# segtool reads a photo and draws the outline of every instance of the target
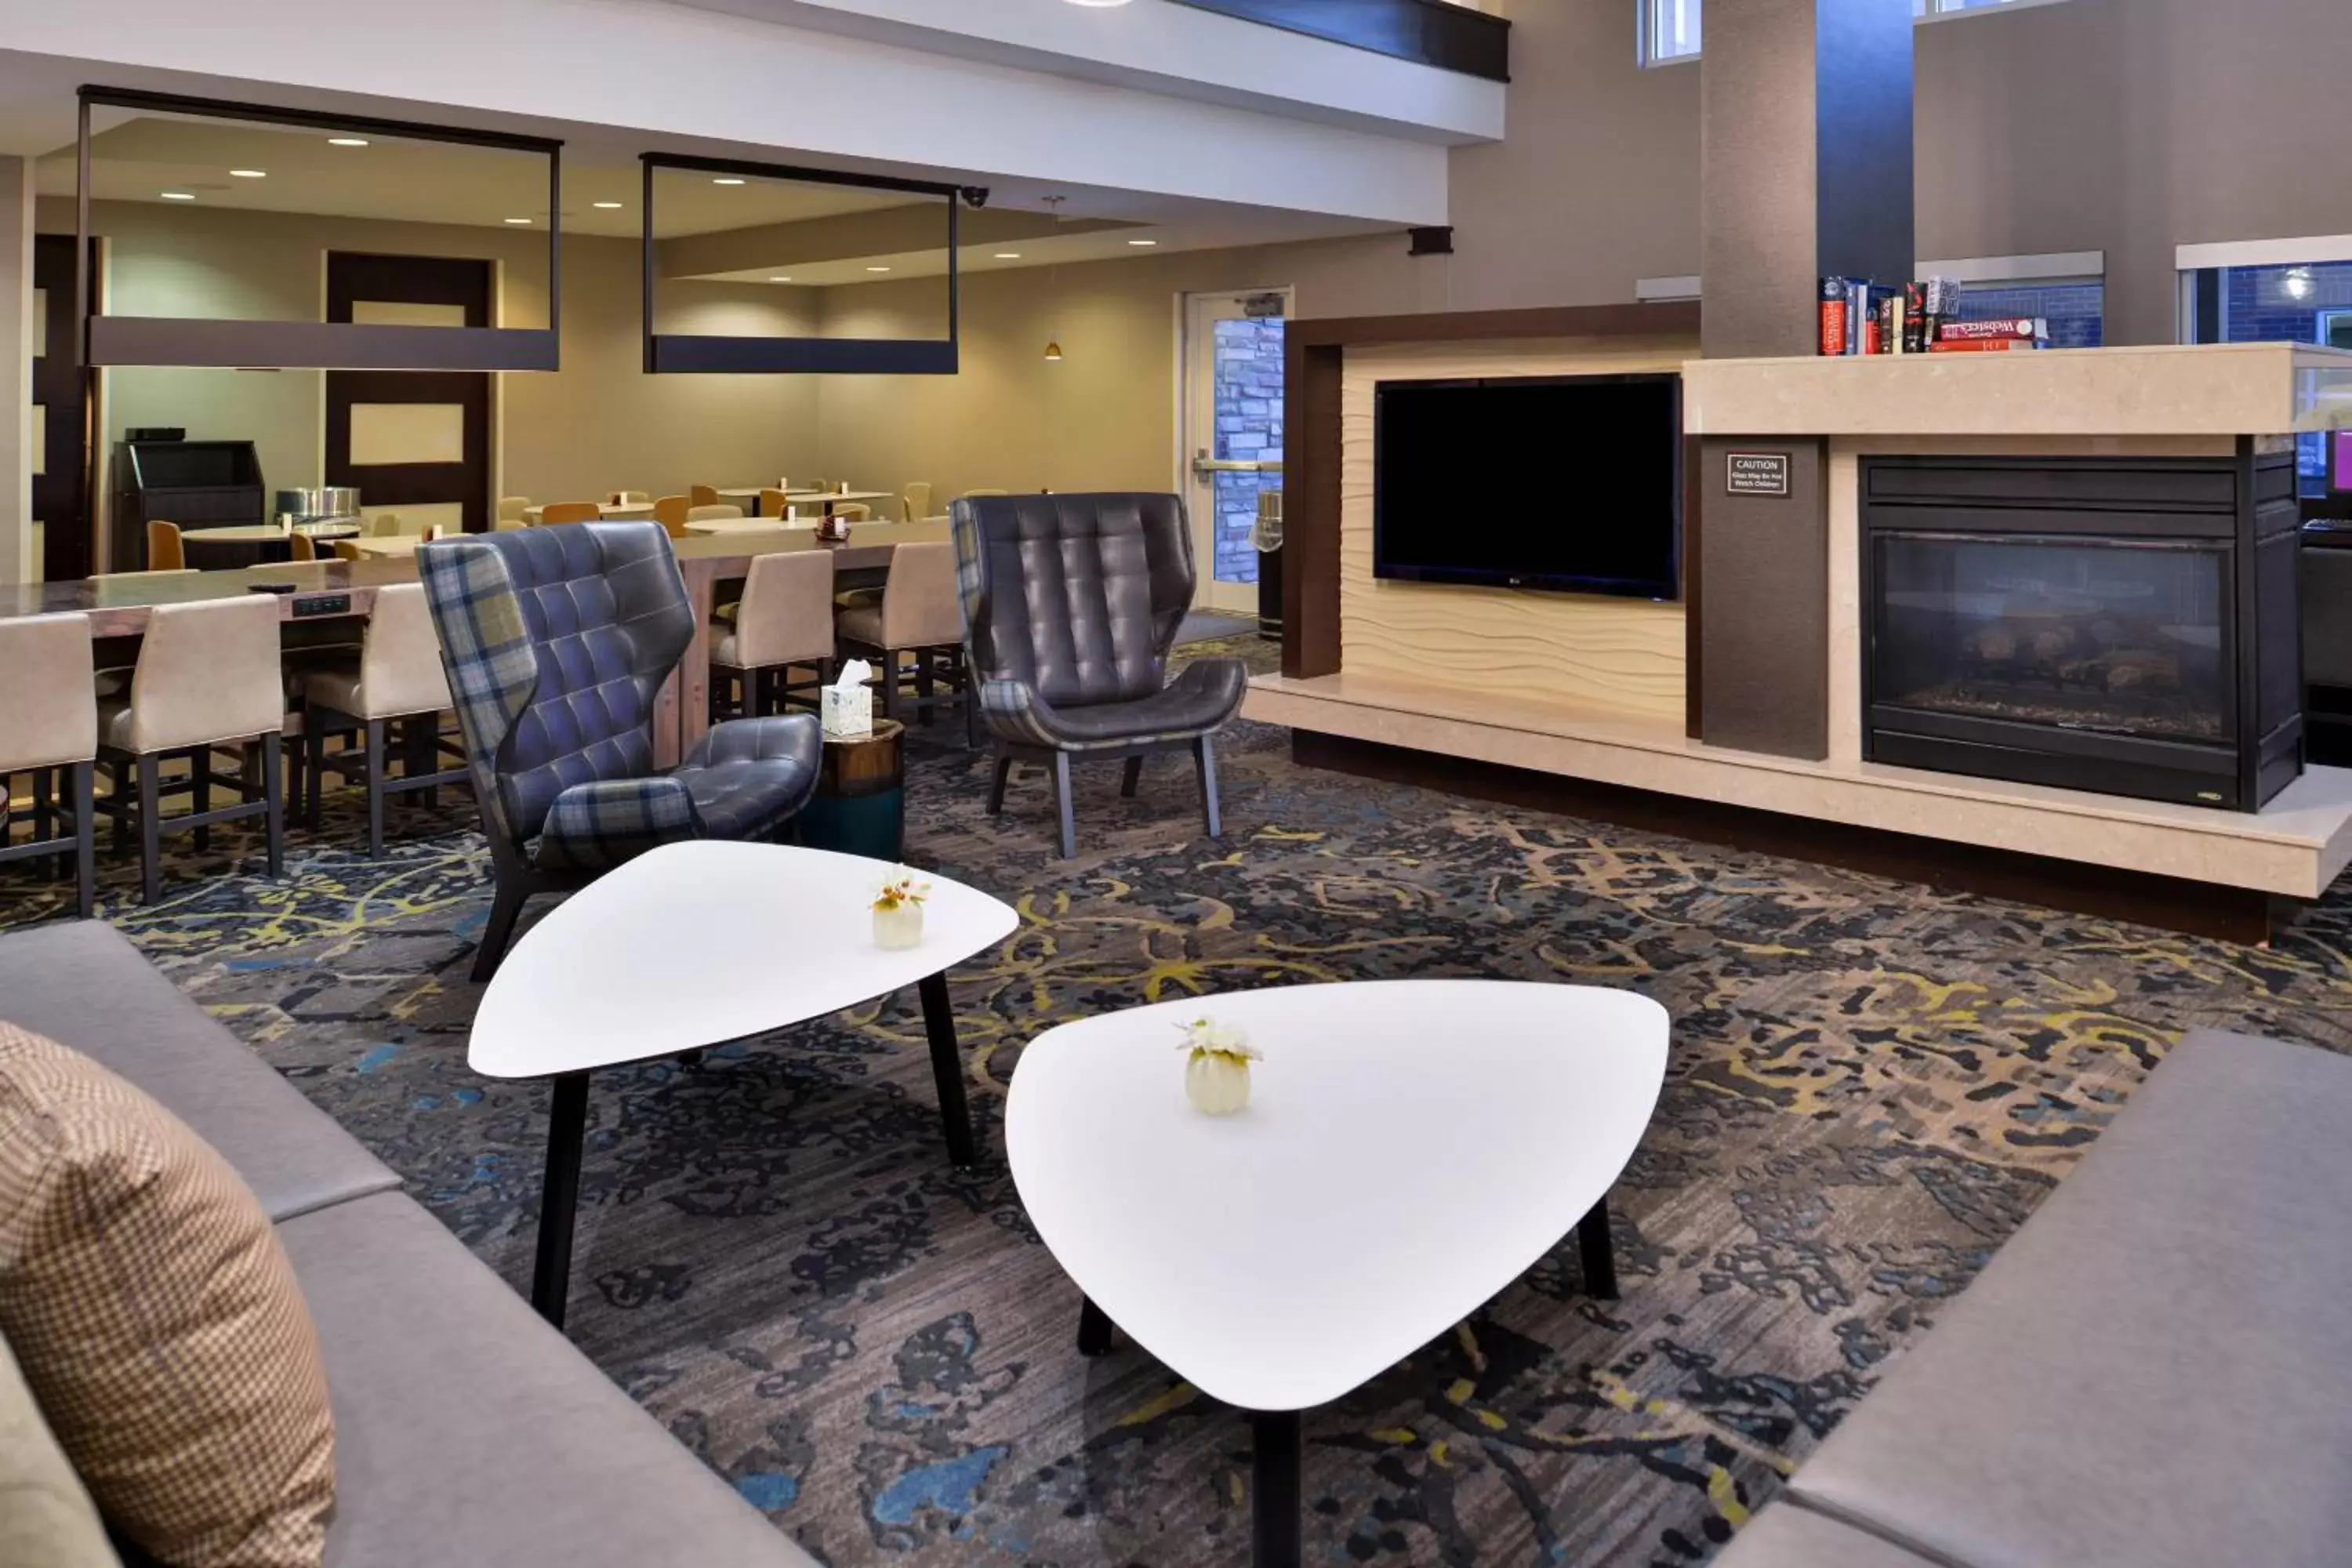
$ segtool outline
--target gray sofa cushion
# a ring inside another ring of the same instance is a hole
[[[0,938],[0,1016],[82,1052],[153,1096],[225,1157],[255,1193],[268,1215],[278,1220],[347,1198],[398,1187],[398,1177],[145,962],[119,932],[100,921],[77,921],[41,927]]]
[[[1713,1561],[1713,1568],[1937,1568],[1934,1563],[1898,1546],[1784,1500],[1766,1509],[1738,1531],[1729,1547]]]
[[[2179,1568],[2259,1563],[2269,1568],[2340,1566],[2352,1552],[2352,1251],[2338,1233],[2352,1199],[2345,1128],[2352,1125],[2352,1060],[2307,1047],[2200,1031],[2159,1066],[2075,1172],[1792,1480],[1790,1490],[1815,1507],[1969,1568],[2069,1568],[2092,1563]]]
[[[279,1226],[324,1348],[337,1428],[338,1499],[326,1553],[326,1568],[415,1568],[420,1564],[498,1564],[501,1568],[644,1568],[652,1563],[806,1566],[812,1561],[643,1411],[416,1204],[386,1193],[296,1218]]]

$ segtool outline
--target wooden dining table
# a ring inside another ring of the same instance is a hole
[[[154,610],[160,606],[236,597],[273,588],[287,641],[299,645],[331,629],[348,635],[372,614],[376,594],[382,587],[417,581],[415,536],[379,536],[362,542],[388,549],[404,545],[405,553],[377,555],[356,562],[282,563],[216,572],[140,573],[48,584],[0,585],[0,621],[65,611],[89,615],[94,639],[132,639],[142,637]],[[674,766],[709,730],[711,615],[723,584],[744,579],[754,558],[767,553],[821,549],[833,552],[836,576],[880,577],[897,543],[951,540],[948,523],[853,523],[846,542],[828,543],[814,529],[774,526],[748,533],[693,536],[672,542],[693,611],[694,635],[677,669],[656,700],[653,741],[657,765]]]
[[[819,508],[826,517],[831,517],[837,505],[897,499],[887,492],[851,490],[789,489],[784,492],[786,505],[795,508]],[[742,506],[748,517],[756,515],[761,497],[775,487],[728,487],[717,489],[716,492],[723,502]]]
[[[656,514],[653,502],[638,503],[597,503],[602,521],[641,521],[652,519]],[[541,526],[545,504],[523,508],[523,519],[529,526]]]

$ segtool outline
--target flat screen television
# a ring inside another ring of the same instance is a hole
[[[1671,374],[1378,383],[1375,389],[1374,572],[1381,579],[1508,586],[1664,600],[1679,597],[1683,479],[1680,376]]]

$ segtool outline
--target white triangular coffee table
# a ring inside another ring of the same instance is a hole
[[[1254,1415],[1257,1568],[1292,1568],[1300,1550],[1298,1412],[1339,1398],[1450,1329],[1577,1231],[1587,1289],[1603,1299],[1617,1294],[1605,1199],[1650,1123],[1667,1060],[1668,1016],[1657,1003],[1625,990],[1471,980],[1400,980],[1218,994],[1085,1019],[1046,1031],[1024,1050],[1009,1089],[1004,1139],[1019,1196],[1042,1239],[1083,1293],[1080,1351],[1100,1354],[1117,1328],[1203,1393]],[[1262,1052],[1248,1108],[1229,1119],[1198,1113],[1185,1097],[1181,1026],[1202,1016],[1241,1027]]]
[[[557,1327],[564,1319],[589,1076],[594,1069],[686,1054],[827,1016],[911,984],[919,988],[950,1159],[961,1167],[977,1160],[945,970],[1011,936],[1020,919],[1008,904],[950,879],[918,872],[929,885],[921,942],[912,949],[885,950],[874,942],[870,906],[892,863],[803,847],[707,840],[662,846],[603,876],[541,919],[513,946],[480,1001],[468,1045],[468,1067],[490,1079],[552,1079],[554,1089],[531,1301]]]

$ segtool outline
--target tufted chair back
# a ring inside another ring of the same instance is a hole
[[[1108,493],[994,497],[967,495],[951,509],[970,657],[981,680],[1018,682],[1059,709],[1138,700],[1158,693],[1165,682],[1166,660],[1196,586],[1192,545],[1183,502],[1174,494]]]
[[[691,606],[667,534],[658,522],[620,521],[462,536],[420,547],[418,561],[467,751],[477,774],[495,786],[483,794],[485,812],[518,845],[539,835],[555,796],[576,784],[649,775],[655,771],[650,721],[656,694],[689,644],[694,628]]]

